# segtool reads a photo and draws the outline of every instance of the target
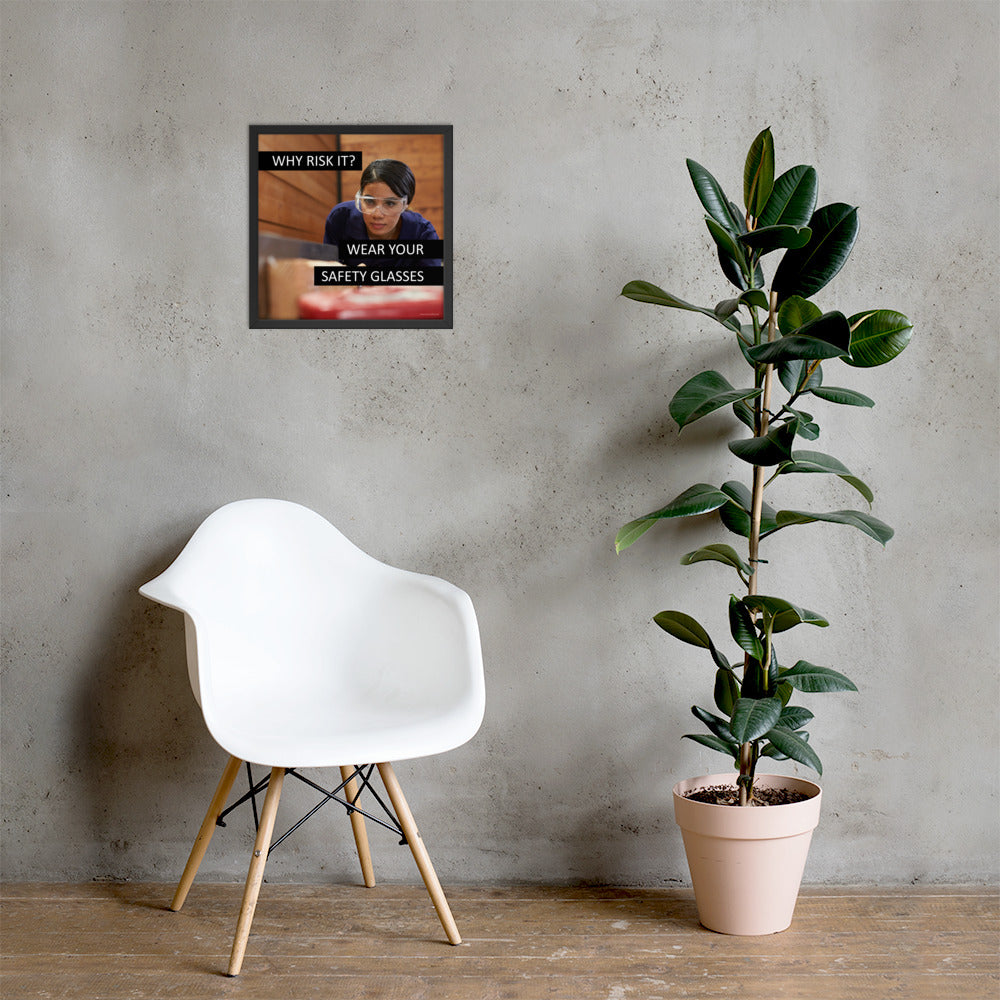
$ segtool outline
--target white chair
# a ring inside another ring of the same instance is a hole
[[[478,730],[485,711],[485,690],[479,633],[472,602],[465,592],[440,579],[391,567],[363,553],[320,515],[302,506],[281,500],[251,499],[228,504],[208,516],[167,570],[139,589],[142,595],[184,613],[188,668],[192,688],[211,735],[230,756],[170,906],[175,911],[183,905],[243,761],[271,768],[228,969],[232,977],[240,972],[273,831],[283,779],[298,768],[340,767],[341,784],[326,796],[348,807],[366,886],[375,884],[363,810],[352,808],[376,766],[392,806],[389,816],[408,844],[451,944],[461,943],[459,932],[390,762],[445,752],[467,742]]]

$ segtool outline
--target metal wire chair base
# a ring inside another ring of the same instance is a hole
[[[400,845],[405,846],[408,842],[396,815],[377,792],[370,780],[375,769],[375,764],[353,765],[354,771],[332,790],[327,790],[292,767],[285,772],[322,794],[323,798],[286,831],[272,842],[268,851],[268,855],[324,806],[335,801],[344,807],[349,815],[354,812],[400,836]],[[216,820],[216,826],[226,827],[225,818],[236,809],[249,801],[252,808],[255,830],[259,830],[259,816],[257,806],[257,796],[266,790],[270,782],[270,771],[261,779],[255,781],[251,764],[247,761],[246,768],[249,790],[219,814]],[[380,808],[384,819],[357,806],[357,802],[366,788]],[[358,783],[353,799],[347,796],[345,789],[352,780]]]

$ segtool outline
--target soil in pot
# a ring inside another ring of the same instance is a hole
[[[750,806],[761,806],[784,805],[804,801],[810,796],[798,790],[790,788],[775,788],[754,786]],[[691,800],[710,804],[739,806],[739,790],[735,785],[716,785],[693,789],[686,793],[684,797]]]

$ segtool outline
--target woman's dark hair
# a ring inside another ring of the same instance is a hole
[[[370,162],[363,171],[360,182],[360,188],[362,193],[366,185],[378,182],[385,183],[398,197],[407,199],[407,203],[412,203],[416,185],[414,175],[408,166],[401,161],[390,159],[379,159]]]

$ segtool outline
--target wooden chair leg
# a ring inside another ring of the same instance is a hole
[[[170,907],[174,911],[180,910],[192,884],[212,838],[217,819],[223,809],[242,762],[239,758],[230,756],[217,788],[196,838]]]
[[[363,815],[359,812],[351,811],[350,818],[361,867],[365,886],[369,888],[376,886],[366,827]],[[357,793],[357,787],[353,776],[354,768],[350,766],[340,766],[341,779],[346,782],[344,789],[347,800],[353,802]]]
[[[416,863],[450,943],[454,945],[461,945],[461,937],[445,896],[391,764],[387,762],[377,764],[381,777]]]
[[[243,961],[272,836],[285,770],[279,767],[273,767],[261,813],[260,820],[240,911],[228,971],[229,976],[239,975]]]

